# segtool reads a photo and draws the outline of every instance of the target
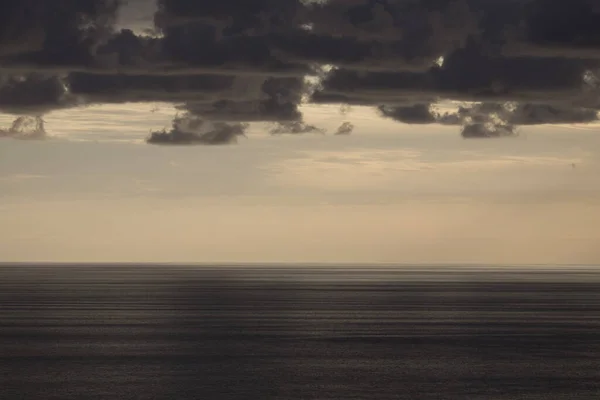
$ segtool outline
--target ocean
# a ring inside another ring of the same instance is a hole
[[[589,267],[493,267],[295,266],[69,265],[5,265],[0,265],[0,398],[7,399],[363,399],[600,399],[600,269]]]

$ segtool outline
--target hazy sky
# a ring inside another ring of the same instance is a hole
[[[448,263],[600,263],[600,220],[600,137],[600,8],[595,0],[546,1],[468,0],[411,1],[399,0],[216,0],[86,0],[51,2],[47,0],[7,0],[0,4],[0,120],[8,128],[0,131],[0,261],[341,262]],[[10,123],[18,116],[45,117],[46,140],[24,140],[23,133]],[[308,124],[327,129],[329,134],[294,135]],[[344,123],[353,123],[352,135],[332,135]],[[287,135],[270,136],[268,124],[277,124]],[[340,103],[354,106],[348,116],[340,113]],[[193,146],[225,143],[230,146]]]
[[[454,128],[432,125],[417,127],[374,118],[372,110],[356,108],[350,114],[357,128],[352,136],[313,135],[272,137],[256,126],[237,145],[173,147],[150,146],[142,142],[150,130],[168,125],[173,111],[165,105],[105,106],[57,112],[46,117],[50,139],[39,141],[7,139],[0,141],[0,259],[4,261],[289,262],[500,263],[600,263],[600,208],[599,159],[600,139],[592,128],[562,127],[526,128],[520,137],[494,140],[463,140]],[[306,121],[334,129],[344,118],[335,107],[305,107]],[[11,118],[5,115],[2,120],[7,125]]]

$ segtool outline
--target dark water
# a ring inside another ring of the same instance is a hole
[[[600,399],[600,271],[578,268],[557,270],[428,268],[401,269],[333,268],[257,268],[149,266],[4,266],[0,266],[0,397],[8,399],[478,399]]]

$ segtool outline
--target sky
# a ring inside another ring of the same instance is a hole
[[[298,136],[271,136],[258,126],[235,146],[149,146],[143,142],[149,131],[169,124],[170,109],[151,112],[155,105],[127,107],[103,106],[70,112],[70,124],[63,124],[65,110],[45,118],[50,137],[42,141],[8,139],[0,142],[0,252],[3,261],[104,262],[161,262],[382,263],[591,264],[600,260],[600,187],[598,183],[600,138],[593,129],[586,130],[575,127],[530,128],[516,138],[486,141],[465,140],[450,127],[417,128],[377,119],[369,109],[351,110],[356,128],[351,136],[309,134]],[[308,108],[309,123],[334,128],[343,117],[334,109]],[[111,115],[110,123],[102,120],[106,112]]]
[[[131,0],[127,6],[113,0],[57,0],[52,7],[42,0],[11,0],[0,6],[4,27],[0,38],[0,261],[14,262],[345,263],[448,264],[600,264],[600,138],[599,133],[600,9],[594,0],[576,0],[553,5],[540,0],[326,1],[273,0],[202,2],[182,0]]]

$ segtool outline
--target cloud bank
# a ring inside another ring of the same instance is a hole
[[[596,122],[600,108],[600,2],[596,0],[547,1],[543,0],[224,0],[218,1],[154,0],[153,34],[141,34],[115,27],[122,0],[5,0],[0,7],[0,111],[20,115],[42,115],[52,110],[99,103],[164,101],[174,103],[185,113],[174,122],[180,127],[183,119],[210,121],[215,126],[241,127],[243,123],[261,121],[294,127],[303,122],[299,106],[306,101],[319,104],[336,103],[377,107],[383,117],[411,124],[447,124],[459,126],[464,137],[493,137],[514,135],[520,125]],[[448,100],[463,103],[455,112],[439,113],[434,106]],[[176,127],[168,136],[176,142],[183,138]],[[150,142],[166,140],[167,136],[156,134]],[[350,124],[339,133],[349,133]],[[222,136],[232,139],[237,133]]]

